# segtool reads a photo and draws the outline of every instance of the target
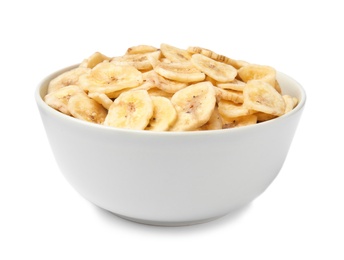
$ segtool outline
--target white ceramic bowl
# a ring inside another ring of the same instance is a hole
[[[293,111],[279,118],[255,125],[238,128],[212,131],[182,132],[158,132],[118,129],[90,123],[67,116],[49,107],[42,98],[46,93],[48,83],[52,78],[73,67],[69,67],[50,75],[41,82],[36,90],[35,97],[50,144],[60,170],[73,187],[85,198],[96,205],[120,216],[141,223],[171,226],[201,223],[220,217],[250,202],[258,196],[268,187],[278,174],[285,160],[306,101],[306,95],[300,84],[285,74],[278,72],[278,79],[284,94],[295,96],[299,99],[299,103]]]

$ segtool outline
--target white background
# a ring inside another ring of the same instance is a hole
[[[143,259],[282,259],[344,259],[344,198],[343,135],[344,69],[343,32],[344,16],[340,1],[329,0],[325,1],[155,1],[38,1],[1,1],[0,6],[1,125],[0,226],[0,259]],[[35,88],[42,78],[60,68],[80,62],[94,52],[99,51],[109,56],[122,55],[131,45],[146,44],[157,46],[163,42],[183,48],[193,45],[205,47],[230,57],[273,66],[278,70],[290,75],[303,85],[307,93],[307,103],[288,156],[280,175],[262,195],[242,209],[215,221],[195,226],[168,228],[142,225],[126,221],[96,207],[85,200],[69,185],[57,168],[46,137],[34,99]]]

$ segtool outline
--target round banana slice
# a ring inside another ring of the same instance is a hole
[[[209,82],[201,82],[189,86],[177,92],[172,96],[171,101],[175,108],[178,116],[177,120],[170,130],[173,131],[186,131],[195,130],[203,125],[208,122],[210,118],[213,113],[216,102],[215,93],[213,85]]]
[[[136,45],[138,46],[133,46],[127,49],[126,54],[137,54],[148,53],[157,51],[159,50],[155,47],[148,45]]]
[[[246,107],[241,104],[237,104],[233,102],[225,100],[220,100],[218,103],[218,109],[221,116],[227,118],[232,118],[239,117],[251,114],[251,111]]]
[[[94,123],[101,124],[103,123],[107,114],[107,110],[101,105],[97,102],[89,97],[84,93],[79,93],[70,97],[70,98],[68,102],[68,109],[73,117]]]
[[[44,101],[50,106],[55,109],[67,115],[71,115],[68,109],[68,102],[71,96],[72,96],[78,93],[84,93],[84,91],[79,87],[75,85],[70,85],[65,87],[56,90],[48,94],[44,97]]]
[[[159,59],[160,55],[160,51],[154,51],[156,52],[142,53],[132,54],[128,54],[121,56],[115,57],[111,59],[111,63],[121,66],[126,65],[132,66],[139,70],[151,70],[152,66],[148,58],[150,56],[156,59]]]
[[[79,79],[80,76],[89,72],[90,72],[90,68],[83,68],[78,67],[70,70],[61,74],[49,82],[48,89],[47,93],[50,93],[58,89],[71,85],[78,85]]]
[[[164,131],[168,130],[171,125],[175,122],[177,118],[177,114],[175,109],[170,100],[167,98],[159,96],[151,96],[151,97],[153,104],[153,115],[150,120],[148,126],[144,129],[146,130],[157,131]]]
[[[83,61],[79,66],[79,67],[88,68],[93,68],[98,64],[104,61],[105,60],[110,60],[110,58],[99,52],[96,52],[93,54],[88,58]]]
[[[160,49],[164,57],[173,62],[182,62],[189,61],[191,58],[191,54],[186,50],[180,49],[176,47],[166,44],[162,43],[160,46]]]
[[[153,104],[151,98],[146,90],[132,90],[130,91],[124,92],[117,98],[115,100],[109,109],[108,114],[105,120],[104,125],[122,128],[141,130],[145,129],[150,121],[150,120],[153,115]]]
[[[235,60],[227,57],[223,55],[218,54],[208,49],[197,47],[191,46],[193,47],[188,47],[187,50],[189,52],[192,54],[201,54],[214,60],[228,64],[232,66],[237,69],[241,68],[243,66],[247,65],[248,63],[244,61],[239,60]]]
[[[222,99],[234,102],[235,103],[244,103],[243,92],[226,89],[227,90],[217,87],[214,86],[215,94],[216,92],[216,97],[218,100],[222,100]]]
[[[241,79],[245,82],[247,82],[251,80],[260,80],[264,81],[268,83],[272,86],[275,87],[276,79],[276,70],[270,66],[251,64],[248,65],[243,67],[238,70],[238,74]]]
[[[93,99],[100,104],[105,108],[108,110],[110,106],[111,106],[113,102],[107,95],[103,93],[94,92],[90,92],[89,91],[88,96]]]
[[[214,110],[208,122],[201,126],[198,130],[215,130],[222,129],[222,119],[218,109],[216,105],[214,109]]]
[[[147,82],[151,82],[151,84],[160,89],[166,92],[170,93],[174,93],[184,88],[189,84],[181,82],[180,82],[167,79],[161,76],[153,70],[154,71],[152,71],[145,73],[144,78]]]
[[[233,81],[224,83],[216,83],[216,86],[223,89],[228,89],[238,91],[243,91],[244,88],[246,84],[245,82],[235,79]]]
[[[284,114],[286,107],[285,102],[282,96],[278,93],[276,89],[268,83],[264,81],[260,80],[250,80],[247,84],[243,91],[244,105],[249,109],[258,111],[273,115],[280,116]]]
[[[105,93],[110,93],[126,88],[131,88],[139,86],[143,81],[142,77],[142,73],[133,66],[119,66],[114,64],[110,62],[105,61],[95,66],[89,73],[82,75],[79,79],[79,84],[85,91],[94,92]]]
[[[200,71],[194,67],[191,63],[192,62],[176,62],[168,63],[156,61],[155,67],[153,64],[154,71],[155,71],[160,75],[168,79],[176,81],[189,83],[190,82],[196,82],[203,81],[205,78],[205,74]]]
[[[220,62],[214,60],[201,54],[194,54],[191,59],[192,64],[198,69],[210,77],[214,79],[219,82],[229,82],[234,80],[237,74],[237,71],[233,66]]]

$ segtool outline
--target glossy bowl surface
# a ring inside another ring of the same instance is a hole
[[[260,195],[272,182],[278,174],[285,160],[306,101],[306,94],[301,85],[290,77],[280,72],[276,73],[283,92],[299,98],[299,103],[295,109],[289,113],[273,120],[255,125],[238,128],[212,131],[178,132],[156,132],[119,129],[85,122],[65,115],[49,107],[42,99],[46,93],[49,81],[61,73],[73,67],[68,67],[46,77],[38,86],[35,95],[36,100],[51,148],[61,171],[70,184],[85,198],[96,205],[120,216],[137,222],[156,225],[175,226],[202,223],[222,216],[250,202]]]

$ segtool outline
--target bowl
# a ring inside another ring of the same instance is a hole
[[[69,183],[88,201],[123,218],[145,224],[169,226],[180,226],[206,222],[223,216],[251,202],[266,190],[279,173],[286,158],[305,105],[306,95],[301,85],[288,75],[278,72],[277,77],[283,93],[299,98],[299,103],[291,112],[275,119],[254,125],[237,128],[208,131],[178,132],[158,132],[121,129],[90,123],[63,114],[48,106],[43,100],[49,81],[64,71],[70,70],[75,66],[62,69],[46,77],[37,87],[35,97],[51,148],[60,170]]]

